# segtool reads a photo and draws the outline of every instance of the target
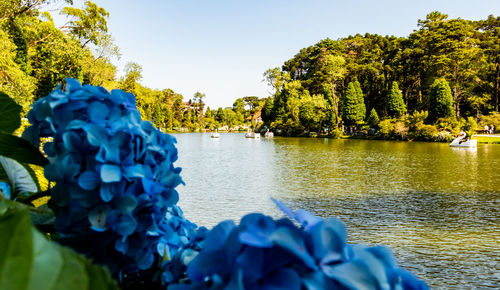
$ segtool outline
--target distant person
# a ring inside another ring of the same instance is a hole
[[[484,130],[487,135],[489,133],[489,129],[488,125],[485,125]]]
[[[494,132],[495,126],[493,125],[491,125],[490,130],[490,134],[494,134]]]

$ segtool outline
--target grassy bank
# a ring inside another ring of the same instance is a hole
[[[477,142],[481,144],[500,144],[500,135],[474,135],[473,138],[478,140]]]

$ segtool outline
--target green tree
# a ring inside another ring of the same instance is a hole
[[[431,87],[429,105],[429,112],[428,121],[433,122],[440,118],[446,118],[454,116],[453,102],[453,98],[452,93],[450,87],[448,83],[445,79],[436,79]]]
[[[386,106],[387,114],[391,117],[399,117],[406,113],[407,109],[402,97],[402,94],[398,86],[397,82],[393,82],[387,95],[386,102]]]
[[[24,73],[19,66],[19,65],[14,62],[16,46],[10,40],[7,33],[1,30],[0,31],[0,91],[2,91],[13,97],[13,98],[18,104],[22,105],[26,111],[33,100],[34,80]]]
[[[91,42],[95,45],[99,45],[101,40],[101,35],[106,34],[107,32],[107,18],[109,17],[109,13],[104,9],[89,1],[85,1],[85,10],[72,7],[66,7],[62,9],[61,14],[68,16],[72,19],[69,23],[67,27],[71,33],[80,41],[82,47],[84,47]]]
[[[263,105],[261,116],[265,124],[270,124],[275,118],[275,116],[273,114],[273,98],[271,97],[269,97],[265,99],[264,107]]]
[[[245,110],[245,102],[242,98],[238,98],[233,104],[233,110],[236,112],[240,112],[238,113],[244,114]]]
[[[204,105],[203,99],[207,96],[205,94],[198,92],[196,92],[193,97],[194,107],[195,105],[196,110],[195,115],[198,120],[197,120],[200,127],[200,128],[204,128],[204,112],[203,114],[204,108],[205,103]]]
[[[136,88],[137,83],[142,79],[142,68],[138,63],[132,62],[130,62],[126,64],[125,69],[125,75],[123,79],[122,77],[121,84],[121,89],[125,91],[135,93],[133,94],[137,95]]]
[[[302,125],[307,129],[315,131],[320,132],[324,123],[325,123],[327,119],[326,110],[327,106],[327,102],[322,95],[312,95],[314,96],[304,95],[300,101],[299,112],[299,117]]]
[[[364,98],[359,81],[349,82],[344,98],[343,111],[342,117],[346,125],[353,125],[361,123],[365,118],[366,112],[366,108],[364,102]]]
[[[367,119],[367,123],[372,127],[377,127],[380,121],[377,113],[375,109],[376,108],[372,108],[369,115]]]

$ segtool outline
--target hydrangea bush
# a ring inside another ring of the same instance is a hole
[[[105,264],[114,272],[120,270],[130,272],[147,269],[153,265],[157,251],[161,247],[162,254],[170,252],[169,246],[178,246],[186,241],[175,236],[178,229],[183,238],[191,228],[181,223],[181,227],[175,227],[166,217],[168,213],[178,219],[183,216],[179,210],[170,208],[178,202],[178,194],[174,188],[182,182],[179,173],[181,168],[175,168],[173,163],[177,158],[174,138],[157,130],[148,122],[142,121],[133,94],[119,90],[107,91],[100,87],[82,85],[74,79],[67,79],[64,88],[59,87],[50,94],[34,103],[27,119],[32,125],[25,130],[23,137],[37,146],[41,137],[50,137],[52,141],[45,143],[43,148],[51,163],[45,167],[45,175],[48,180],[56,182],[51,194],[51,201],[57,212],[55,227],[61,235],[61,241],[70,245],[98,262]],[[164,241],[167,236],[170,243]]]
[[[238,225],[231,221],[223,221],[208,233],[201,249],[194,259],[188,259],[185,263],[189,284],[177,284],[168,289],[326,289],[428,289],[427,285],[409,272],[398,267],[391,250],[383,246],[368,247],[361,245],[351,245],[346,243],[347,233],[343,223],[339,219],[330,218],[325,220],[317,217],[306,211],[300,210],[295,213],[275,200],[278,205],[289,217],[297,222],[298,227],[289,219],[274,220],[270,217],[257,213],[244,216]],[[182,255],[174,261],[183,263]]]
[[[293,212],[281,203],[275,202],[290,219],[276,219],[257,213],[244,216],[238,225],[231,221],[222,222],[209,231],[188,221],[176,204],[179,198],[175,187],[182,183],[180,169],[174,166],[177,156],[174,138],[157,130],[148,122],[142,121],[133,95],[119,90],[109,92],[102,88],[82,84],[72,79],[67,79],[64,85],[57,88],[49,95],[35,102],[28,116],[30,124],[22,136],[38,147],[41,138],[51,138],[42,148],[51,163],[45,167],[45,177],[56,184],[51,190],[51,207],[56,211],[55,236],[58,241],[75,249],[98,263],[107,266],[118,280],[136,272],[140,279],[152,279],[167,289],[421,289],[426,289],[427,285],[408,272],[398,267],[391,251],[383,246],[371,247],[347,244],[347,233],[343,223],[336,219],[321,219],[304,210]],[[121,281],[124,288],[127,284]]]

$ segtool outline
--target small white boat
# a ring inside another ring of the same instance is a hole
[[[245,138],[246,138],[260,139],[261,135],[260,137],[260,133],[258,133],[252,132],[249,128],[246,134],[245,133]]]
[[[266,133],[264,135],[265,138],[273,138],[274,136],[273,132],[269,131],[269,129],[267,129]]]
[[[220,134],[217,132],[217,128],[214,133],[213,131],[211,134],[211,138],[220,138]]]
[[[464,132],[460,132],[459,136],[450,143],[450,146],[453,147],[463,147],[472,148],[477,147],[477,141],[476,139],[472,140],[473,139],[467,139],[467,134]]]

